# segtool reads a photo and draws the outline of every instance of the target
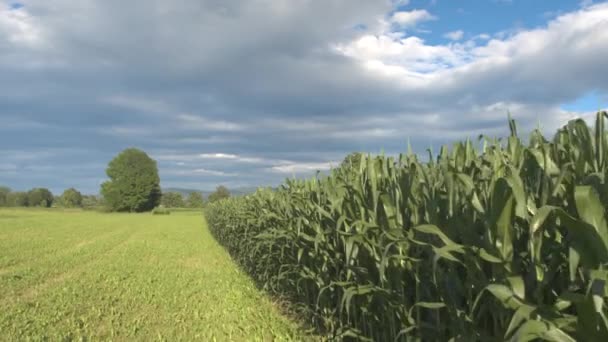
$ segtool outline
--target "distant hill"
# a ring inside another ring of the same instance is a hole
[[[183,196],[187,196],[191,193],[196,192],[202,193],[205,199],[215,190],[202,190],[198,189],[178,188],[170,187],[168,188],[163,188],[161,192],[176,192],[182,194]],[[237,188],[229,188],[230,193],[234,196],[238,196],[245,195],[253,193],[257,190],[257,187],[239,187]]]

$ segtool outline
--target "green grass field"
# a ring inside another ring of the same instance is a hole
[[[238,270],[228,255],[210,235],[199,212],[180,212],[165,216],[154,216],[150,214],[108,214],[78,211],[0,209],[0,340],[164,340],[245,341],[300,340],[305,339],[297,325],[281,314],[273,302],[258,291],[250,279]]]

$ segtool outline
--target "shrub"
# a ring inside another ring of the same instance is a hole
[[[170,210],[162,205],[160,205],[152,210],[152,214],[155,215],[168,215],[171,213]]]

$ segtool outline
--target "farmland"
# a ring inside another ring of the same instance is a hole
[[[0,209],[0,340],[164,340],[260,340],[301,340],[302,336],[297,325],[280,313],[277,305],[258,291],[249,278],[238,270],[227,254],[211,237],[200,212],[180,212],[165,216],[155,216],[148,214],[108,214],[75,210]]]
[[[525,137],[518,133],[516,123],[509,119],[510,135],[504,139],[481,136],[478,143],[470,140],[458,142],[422,157],[409,151],[396,157],[389,156],[353,155],[328,175],[306,180],[289,180],[277,190],[261,190],[252,196],[228,199],[209,205],[205,212],[211,231],[248,273],[270,292],[287,297],[305,313],[309,323],[334,338],[373,341],[399,340],[448,341],[548,340],[553,341],[608,341],[608,310],[605,304],[608,296],[608,224],[606,218],[608,198],[608,135],[605,128],[606,112],[599,112],[593,127],[581,119],[572,120],[549,138],[536,129]]]
[[[598,112],[593,127],[581,119],[572,120],[549,138],[536,129],[523,139],[514,120],[509,120],[510,135],[503,139],[481,136],[477,143],[468,139],[423,156],[410,151],[396,156],[352,154],[327,174],[308,179],[290,179],[276,189],[260,189],[253,195],[221,198],[206,204],[204,212],[155,208],[151,213],[101,213],[67,209],[3,209],[0,213],[0,307],[0,335],[9,339],[216,340],[307,340],[303,327],[331,340],[392,341],[429,340],[497,341],[501,340],[608,341],[608,271],[608,225],[606,217],[608,198],[608,135],[604,126],[608,113]]]

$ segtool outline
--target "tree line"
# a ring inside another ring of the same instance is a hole
[[[181,193],[175,192],[161,193],[160,182],[156,161],[151,158],[143,151],[132,147],[121,152],[110,162],[106,171],[109,180],[103,183],[100,190],[101,196],[84,195],[75,188],[66,189],[60,196],[55,197],[48,188],[35,188],[26,192],[14,191],[7,187],[0,185],[0,207],[50,207],[55,206],[71,208],[90,208],[103,207],[110,211],[129,212],[139,212],[148,211],[160,205],[170,208],[203,208],[205,202],[201,192],[190,192],[185,199]],[[231,196],[229,190],[223,186],[218,186],[216,190],[208,196],[207,202],[214,202]]]
[[[166,192],[161,195],[160,205],[169,208],[202,208],[207,203],[211,203],[221,199],[230,197],[230,192],[225,186],[218,186],[216,190],[208,196],[207,201],[205,201],[201,192],[190,192],[185,196],[179,192]]]
[[[73,188],[66,189],[60,196],[55,196],[48,188],[34,188],[28,191],[13,191],[8,187],[4,186],[0,186],[0,207],[44,207],[49,208],[53,206],[72,208],[83,207],[96,207],[101,203],[101,199],[93,195],[83,195],[77,190]]]

